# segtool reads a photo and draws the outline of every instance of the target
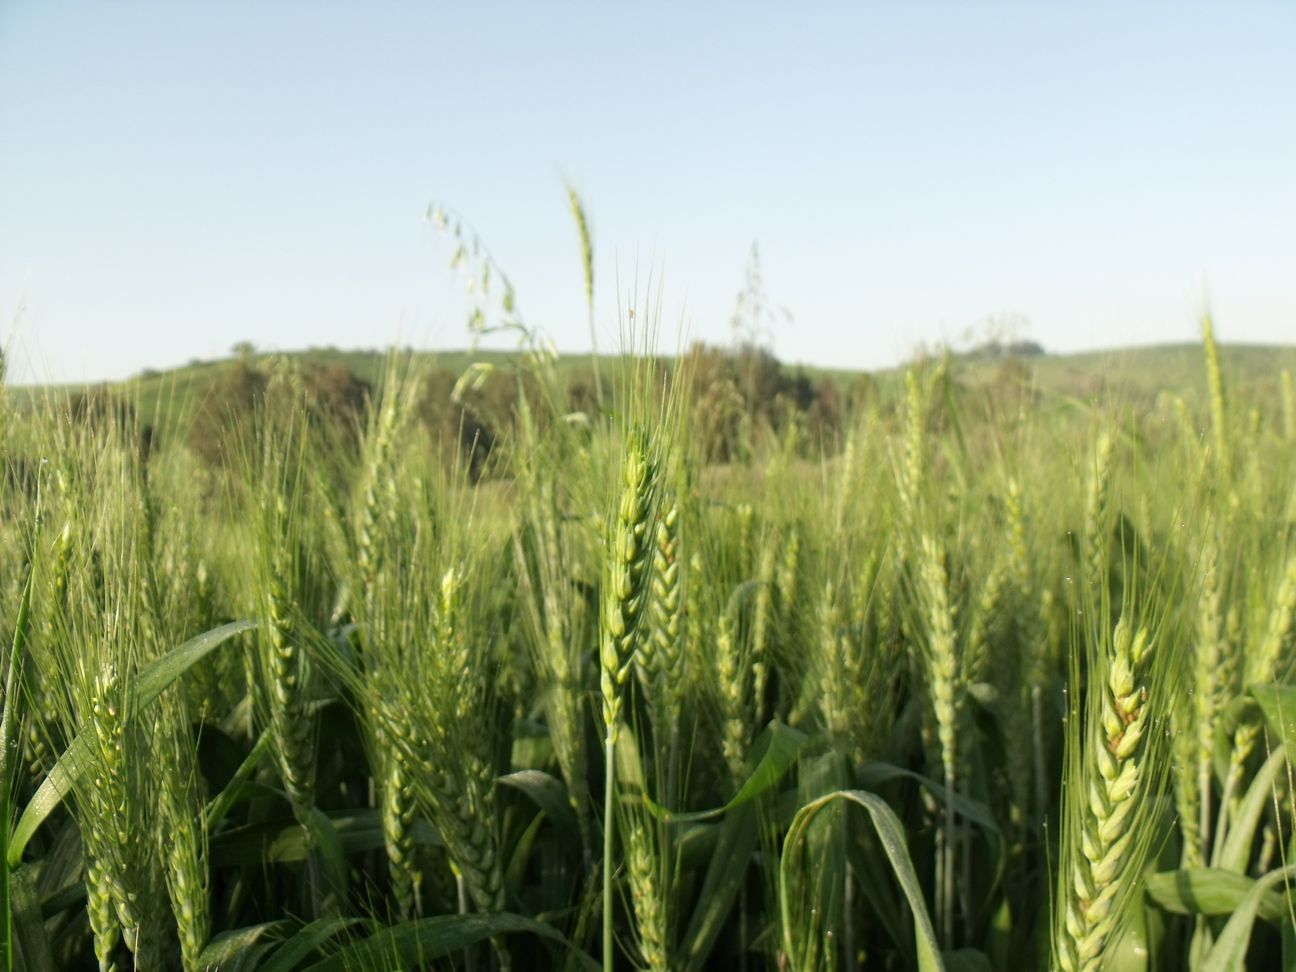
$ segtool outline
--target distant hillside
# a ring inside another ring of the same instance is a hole
[[[92,384],[69,384],[15,387],[6,390],[11,399],[21,407],[44,400],[58,401],[93,388],[104,388],[133,402],[141,419],[162,428],[189,421],[215,383],[232,371],[240,359],[232,356],[206,361],[194,361],[179,367],[163,370],[148,369],[124,381]],[[246,359],[261,368],[274,359],[286,358],[299,365],[326,367],[342,365],[357,378],[376,387],[392,356],[386,351],[358,350],[346,351],[333,348],[312,348],[307,350],[252,354]],[[518,360],[517,352],[456,350],[436,352],[409,352],[415,360],[458,374],[474,362],[486,362],[501,365]],[[590,367],[590,355],[567,355],[560,358],[560,368]]]
[[[1151,401],[1158,392],[1171,391],[1196,402],[1205,392],[1205,363],[1200,344],[1172,344],[1069,354],[1042,354],[1016,358],[955,357],[955,375],[970,390],[1003,381],[1006,367],[1017,368],[1017,378],[1027,380],[1041,397],[1085,401],[1106,397],[1128,402]],[[148,370],[122,382],[110,383],[105,387],[135,403],[136,413],[161,429],[189,420],[215,381],[232,370],[239,358],[228,357],[161,371]],[[1296,372],[1296,346],[1221,345],[1221,362],[1226,384],[1238,386],[1276,383],[1284,368]],[[391,356],[386,352],[312,348],[301,351],[251,355],[250,360],[262,366],[271,358],[286,357],[302,365],[343,366],[361,380],[376,386]],[[830,382],[845,394],[866,374],[884,399],[895,396],[904,367],[869,373],[846,370],[784,364],[784,369],[802,376],[817,386]],[[458,375],[474,361],[503,365],[519,360],[517,351],[456,351],[410,352],[418,360]],[[56,401],[92,387],[84,385],[22,386],[8,389],[9,399],[20,407],[43,400]],[[592,359],[586,353],[559,356],[559,369],[589,374]],[[614,357],[601,358],[605,374],[614,367]]]
[[[1201,344],[1176,344],[1061,355],[1050,355],[1034,360],[1039,386],[1054,392],[1075,394],[1111,388],[1144,395],[1167,389],[1192,398],[1206,393],[1206,371],[1203,350]],[[1248,384],[1258,381],[1276,380],[1284,369],[1296,370],[1296,344],[1281,346],[1244,345],[1220,345],[1221,368],[1226,384]]]

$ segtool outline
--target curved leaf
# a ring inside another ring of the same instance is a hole
[[[1256,881],[1250,877],[1218,868],[1195,868],[1155,874],[1147,880],[1146,892],[1154,903],[1170,913],[1188,915],[1230,915],[1237,911],[1246,897],[1254,888]],[[1288,914],[1287,907],[1282,894],[1275,890],[1264,895],[1258,904],[1257,915],[1269,923],[1281,924]]]
[[[785,839],[779,869],[779,901],[782,921],[785,953],[795,963],[796,949],[788,893],[794,850],[804,838],[808,827],[816,815],[828,805],[839,800],[856,804],[867,812],[914,918],[915,942],[919,972],[943,972],[944,966],[922,891],[907,849],[903,824],[884,800],[875,794],[860,790],[844,790],[828,794],[813,801],[798,811]]]
[[[994,882],[996,886],[1002,878],[1007,864],[1004,838],[990,808],[984,804],[956,792],[951,795],[943,784],[916,772],[881,761],[874,761],[863,764],[856,773],[856,778],[862,786],[877,786],[896,779],[910,779],[927,789],[942,803],[951,802],[956,813],[981,828],[985,834],[990,845],[994,862]]]
[[[265,939],[272,939],[286,922],[273,921],[222,933],[214,937],[199,957],[199,966],[205,969],[218,969],[222,972],[249,972],[257,968],[259,958],[272,948],[274,943]]]
[[[236,635],[255,627],[255,621],[241,620],[219,626],[199,635],[152,662],[140,670],[133,681],[133,706],[130,716],[135,716],[154,701],[187,670],[217,647]]]
[[[7,858],[11,869],[20,862],[27,844],[40,826],[72,789],[78,779],[88,771],[91,765],[89,742],[79,734],[52,768],[25,809],[14,830],[9,844]],[[189,668],[217,647],[234,636],[256,626],[252,621],[236,621],[213,629],[196,637],[151,663],[139,672],[135,680],[128,719],[135,717],[159,697],[164,690]]]
[[[897,779],[910,779],[927,789],[943,803],[952,799],[954,809],[958,815],[976,824],[998,841],[1002,840],[1001,831],[990,809],[985,804],[955,792],[951,797],[943,784],[917,772],[880,761],[872,761],[861,766],[855,775],[862,785],[875,786]]]
[[[579,858],[582,852],[581,837],[575,814],[571,806],[565,784],[551,775],[540,770],[528,769],[497,777],[496,783],[517,789],[530,798],[551,821],[564,845],[572,856]]]
[[[358,918],[321,918],[302,927],[274,951],[273,955],[264,963],[258,966],[257,972],[290,972],[301,961],[330,939],[363,921]]]
[[[771,722],[755,743],[754,751],[761,753],[755,768],[734,797],[722,807],[704,811],[684,813],[674,813],[644,798],[649,809],[655,816],[673,823],[697,822],[715,819],[751,801],[774,786],[788,769],[796,762],[809,739],[807,735],[776,721]]]
[[[1238,809],[1230,816],[1227,836],[1213,864],[1218,867],[1242,874],[1247,868],[1256,831],[1262,817],[1272,798],[1274,785],[1279,773],[1286,765],[1286,748],[1280,745],[1270,755],[1256,775]]]
[[[1296,864],[1270,872],[1258,880],[1229,919],[1203,963],[1199,972],[1233,972],[1243,967],[1250,941],[1252,929],[1264,896],[1274,885],[1296,878]]]

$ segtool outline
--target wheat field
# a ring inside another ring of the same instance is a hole
[[[958,358],[915,361],[893,388],[855,397],[830,431],[797,412],[757,414],[739,379],[717,384],[686,357],[659,357],[644,326],[580,393],[531,331],[510,362],[468,368],[452,389],[398,353],[355,412],[335,413],[316,380],[289,359],[268,362],[243,408],[207,417],[201,450],[180,435],[153,441],[148,418],[126,400],[4,399],[0,614],[4,629],[4,968],[29,970],[624,969],[1214,970],[1296,968],[1292,767],[1286,749],[1296,708],[1296,419],[1290,370],[1230,381],[1207,318],[1200,357],[1206,395],[1044,395],[1026,367],[1003,369],[993,388],[971,382]],[[466,404],[449,435],[429,432],[428,397]],[[509,388],[507,421],[495,422],[483,388]]]

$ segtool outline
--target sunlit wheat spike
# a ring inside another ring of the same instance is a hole
[[[658,486],[656,461],[649,454],[646,434],[637,431],[628,437],[623,458],[620,497],[607,539],[606,560],[606,588],[600,638],[601,686],[604,721],[613,742],[623,703],[623,688],[633,664],[643,630],[642,617],[648,593],[649,571],[654,544],[655,512]]]
[[[1148,813],[1145,757],[1152,729],[1146,675],[1153,645],[1145,628],[1136,631],[1122,618],[1111,637],[1109,650],[1100,657],[1102,681],[1096,688],[1099,698],[1085,708],[1082,752],[1073,755],[1082,762],[1067,794],[1066,850],[1063,855],[1064,872],[1058,877],[1061,912],[1057,929],[1056,958],[1062,970],[1092,972],[1101,968],[1106,949],[1125,918],[1124,904],[1138,876],[1127,872],[1132,860],[1146,851]]]

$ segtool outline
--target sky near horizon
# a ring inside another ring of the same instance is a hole
[[[424,217],[430,202],[450,206],[470,222],[515,284],[520,312],[566,352],[589,348],[579,248],[563,190],[568,179],[586,200],[595,240],[596,326],[602,351],[616,344],[619,312],[650,277],[660,301],[662,337],[731,341],[730,319],[754,241],[769,302],[790,314],[771,323],[769,341],[782,360],[860,369],[893,366],[920,345],[955,339],[991,317],[1028,321],[1024,335],[1056,351],[1197,339],[1197,319],[1209,301],[1222,342],[1296,342],[1296,4],[752,3],[748,4],[84,2],[0,0],[0,334],[15,382],[103,380],[223,354],[244,339],[260,347],[466,347],[464,279],[448,269],[452,246]]]

